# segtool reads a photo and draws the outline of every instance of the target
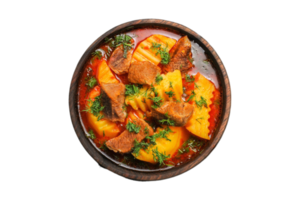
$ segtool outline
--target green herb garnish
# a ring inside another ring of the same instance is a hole
[[[202,105],[203,106],[207,108],[207,104],[206,99],[201,96],[201,100],[197,101],[196,99],[195,102],[198,108],[202,109]]]
[[[138,156],[141,149],[142,149],[146,150],[149,146],[150,144],[143,141],[139,142],[135,139],[134,144],[133,151],[132,153],[136,156]]]
[[[170,155],[166,155],[165,151],[164,153],[159,152],[157,146],[155,150],[154,148],[152,151],[153,159],[154,161],[159,163],[160,167],[161,166],[165,164],[164,161],[168,159],[169,157],[170,159]]]
[[[167,128],[159,131],[160,132],[151,136],[146,136],[145,138],[150,140],[150,144],[154,145],[157,143],[155,142],[157,138],[163,138],[167,140],[168,141],[172,141],[166,136],[171,132],[173,131],[168,127]]]
[[[102,57],[102,52],[98,50],[94,51],[96,52],[92,52],[92,55],[93,57],[91,61],[93,62],[95,58],[98,58],[100,61]]]
[[[147,126],[144,128],[144,133],[147,134],[149,134],[149,130]]]
[[[169,126],[174,126],[175,125],[175,121],[171,120],[169,115],[168,114],[167,112],[165,115],[167,118],[168,119],[163,119],[158,121],[162,124],[165,124]]]
[[[168,52],[167,51],[168,43],[167,46],[165,48],[161,48],[161,44],[156,43],[152,43],[152,47],[151,48],[152,50],[156,50],[156,52],[157,50],[156,55],[159,54],[162,60],[161,61],[162,65],[163,63],[164,65],[169,63],[170,61],[170,56]]]
[[[200,140],[193,137],[191,137],[183,143],[180,149],[178,149],[178,153],[180,154],[187,153],[191,150],[190,149],[195,152],[197,151],[197,146],[198,148],[201,147],[204,143],[204,142]]]
[[[93,101],[90,99],[88,99],[88,104],[85,110],[83,110],[83,111],[91,113],[95,116],[99,118],[97,118],[98,121],[104,117],[105,116],[100,115],[100,113],[104,108],[106,106],[101,106],[101,95],[98,96],[94,98],[96,99]]]
[[[132,38],[131,37],[125,34],[121,34],[123,35],[119,35],[115,36],[114,47],[116,47],[122,45],[123,45],[124,52],[123,55],[124,58],[127,58],[127,54],[128,50],[129,50],[133,47],[132,40],[131,42]]]
[[[104,143],[99,142],[100,146],[99,148],[102,150],[104,150],[104,151],[108,149],[106,145],[106,141],[102,142]]]
[[[191,75],[187,74],[185,77],[185,80],[188,82],[194,82],[195,81],[195,77]]]
[[[139,126],[131,122],[128,122],[126,126],[126,129],[130,132],[136,132],[134,133],[138,134],[141,128],[141,126]]]
[[[160,75],[157,75],[155,80],[156,84],[160,84],[160,83],[163,79],[164,78]]]
[[[133,96],[139,94],[139,90],[140,91],[138,86],[137,86],[133,84],[127,84],[129,85],[125,85],[126,89],[125,94],[127,96]]]
[[[169,85],[170,83],[169,88],[173,88],[172,82],[169,83]]]
[[[193,63],[194,59],[189,57],[188,58],[191,63]]]
[[[161,106],[162,104],[162,98],[160,97],[153,97],[151,98],[150,96],[149,100],[150,98],[153,102],[153,105],[151,107],[155,109]]]
[[[95,135],[93,131],[94,130],[90,130],[88,131],[89,135],[86,135],[87,137],[93,140],[97,137]]]
[[[174,96],[174,92],[172,91],[167,91],[169,92],[165,92],[169,97],[170,98]]]
[[[188,102],[194,98],[196,94],[195,94],[194,90],[193,90],[191,95],[189,96],[188,100],[185,101]]]
[[[156,96],[158,96],[158,93],[154,86],[151,84],[150,89],[154,94]]]
[[[94,87],[97,83],[97,79],[93,76],[89,76],[91,77],[86,77],[86,84],[90,89]]]
[[[97,121],[98,121],[104,118],[104,115],[99,115],[97,119]]]

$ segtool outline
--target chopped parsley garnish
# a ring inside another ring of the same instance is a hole
[[[170,155],[166,155],[165,151],[164,153],[159,152],[157,146],[155,150],[154,148],[152,151],[153,159],[154,161],[159,163],[160,167],[161,166],[165,164],[164,161],[168,159],[169,157],[170,159]]]
[[[201,100],[197,101],[196,99],[195,102],[198,108],[202,109],[202,105],[203,106],[207,108],[207,104],[206,99],[201,96]]]
[[[130,132],[135,132],[136,134],[139,133],[139,132],[141,128],[141,126],[139,126],[131,122],[128,122],[126,126],[126,129]]]
[[[123,57],[126,58],[127,58],[127,54],[128,50],[130,50],[133,46],[132,41],[132,37],[129,36],[125,34],[120,34],[122,35],[118,35],[113,38],[115,39],[109,38],[110,39],[106,38],[105,39],[105,43],[108,43],[110,47],[114,47],[115,48],[121,45],[123,45],[123,51],[124,49]]]
[[[170,98],[174,96],[174,92],[171,90],[172,91],[165,92],[169,97]]]
[[[196,94],[195,93],[193,89],[192,93],[188,99],[188,100],[185,101],[188,102],[194,98]]]
[[[215,105],[218,106],[220,105],[220,99],[216,99],[214,102]]]
[[[168,119],[163,119],[158,121],[162,124],[165,124],[170,126],[174,126],[175,125],[175,121],[171,120],[169,115],[168,114],[167,112],[165,115],[167,118]]]
[[[93,62],[95,58],[98,58],[100,60],[102,57],[102,52],[98,50],[94,51],[96,52],[92,52],[92,55],[93,57],[91,61]]]
[[[97,119],[97,121],[98,121],[104,118],[104,115],[99,115]]]
[[[144,128],[144,133],[147,134],[149,134],[149,130],[147,126]]]
[[[124,52],[122,57],[127,58],[127,54],[128,50],[130,50],[133,46],[132,41],[131,43],[132,38],[129,36],[125,34],[121,35],[119,35],[115,36],[115,41],[114,46],[116,47],[121,45],[122,43],[123,45]]]
[[[136,140],[134,141],[133,154],[136,156],[138,156],[141,149],[145,149],[147,153],[148,146],[149,147],[153,145],[156,145],[156,142],[155,142],[157,138],[163,138],[169,141],[171,141],[167,136],[171,131],[171,130],[168,126],[166,129],[159,131],[160,132],[151,136],[146,135],[145,139],[149,139],[150,142],[148,143],[143,141],[139,142]],[[149,130],[146,126],[144,130],[147,135],[149,132]]]
[[[161,44],[156,43],[152,43],[152,47],[150,47],[155,49],[156,48],[160,48],[161,46]]]
[[[106,53],[108,59],[111,55],[112,49],[109,48],[111,47],[107,47],[107,52]]]
[[[194,59],[189,57],[188,58],[191,63],[193,63]]]
[[[88,99],[88,104],[85,111],[84,109],[83,111],[91,113],[95,116],[99,118],[97,118],[98,121],[102,119],[105,116],[100,115],[100,113],[104,108],[106,106],[101,106],[101,95],[98,96],[94,98],[96,99],[93,101],[90,99]]]
[[[153,101],[153,105],[151,107],[155,109],[161,106],[162,104],[162,98],[160,97],[151,97],[153,98],[148,98],[151,99]]]
[[[196,121],[200,124],[202,123],[199,121],[204,119],[205,118],[201,117],[199,118],[197,118]]]
[[[89,135],[85,135],[89,138],[92,139],[92,140],[96,138],[95,134],[94,134],[93,130],[90,130],[88,131]]]
[[[157,97],[158,93],[154,86],[151,84],[150,90],[154,93],[155,97],[156,95]]]
[[[164,65],[169,63],[170,61],[170,56],[168,52],[167,51],[168,43],[167,46],[165,48],[161,48],[161,44],[156,43],[152,43],[152,47],[151,48],[152,50],[156,50],[156,52],[157,50],[156,55],[159,54],[162,60],[161,61],[162,65],[163,63]]]
[[[178,153],[180,154],[187,153],[191,150],[190,149],[195,152],[197,151],[197,146],[198,148],[201,147],[204,143],[204,142],[200,140],[193,137],[191,137],[183,143],[180,149],[178,149]]]
[[[129,85],[125,85],[126,89],[125,94],[127,96],[133,96],[139,94],[139,90],[140,91],[138,86],[137,86],[133,84],[127,84]]]
[[[167,140],[168,141],[172,141],[166,136],[171,132],[173,131],[168,127],[167,128],[159,131],[160,132],[151,136],[146,136],[145,138],[150,140],[150,144],[156,145],[155,144],[157,143],[155,142],[157,138],[163,138]]]
[[[149,146],[150,144],[143,141],[139,142],[135,139],[134,144],[133,151],[132,153],[136,156],[138,156],[141,149],[142,149],[146,150]]]
[[[191,75],[187,74],[185,77],[185,80],[188,82],[194,82],[195,81],[195,77]]]
[[[99,148],[102,150],[104,150],[104,151],[108,149],[106,145],[106,141],[102,142],[104,143],[99,142],[100,146]]]
[[[107,37],[104,39],[105,43],[108,43],[112,41],[114,39],[110,38],[107,38]]]
[[[170,83],[169,88],[173,88],[172,82],[169,83],[169,85]]]
[[[160,75],[157,75],[155,80],[156,84],[160,84],[160,83],[163,79],[164,78]]]
[[[93,76],[89,76],[91,77],[86,77],[86,84],[90,89],[94,87],[97,83],[97,79]]]

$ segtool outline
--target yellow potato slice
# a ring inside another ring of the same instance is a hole
[[[156,163],[153,158],[152,150],[157,148],[160,153],[165,153],[166,155],[170,155],[171,158],[174,153],[175,153],[180,146],[180,142],[182,137],[183,137],[185,129],[184,127],[171,127],[169,128],[173,131],[166,136],[172,141],[169,141],[163,138],[160,138],[156,139],[156,145],[151,146],[146,150],[141,149],[138,155],[139,156],[137,156],[133,154],[137,159],[147,162],[152,163]],[[158,128],[155,134],[156,134],[161,130],[163,129],[159,128]]]
[[[149,61],[156,65],[160,64],[161,58],[159,54],[155,54],[158,52],[155,50],[151,49],[153,43],[161,44],[161,48],[166,48],[167,52],[175,45],[176,41],[175,39],[169,38],[165,36],[157,34],[156,34],[149,37],[140,43],[134,52],[132,57],[132,61],[130,62],[139,61]]]
[[[200,74],[199,79],[198,77],[196,81],[195,79],[195,84],[197,84],[197,87],[195,87],[195,94],[196,94],[193,100],[197,100],[197,101],[201,100],[201,97],[205,99],[207,104],[207,107],[203,106],[200,107],[196,105],[195,101],[193,101],[193,106],[195,107],[194,112],[192,116],[185,126],[187,130],[188,130],[193,134],[201,138],[205,139],[210,140],[209,132],[209,128],[208,130],[210,124],[208,120],[210,117],[209,113],[211,109],[210,108],[211,103],[212,105],[211,99],[213,96],[213,92],[215,91],[215,87],[214,84],[207,79],[202,75]]]
[[[101,60],[103,61],[99,64],[97,71],[97,79],[100,84],[102,83],[100,82],[109,83],[119,83],[119,82],[115,77],[108,66],[106,61],[105,60]]]

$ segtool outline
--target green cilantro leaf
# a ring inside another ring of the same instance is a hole
[[[192,75],[186,74],[185,79],[187,82],[194,82],[195,81],[195,77]]]
[[[202,109],[202,105],[203,106],[207,108],[207,104],[206,99],[201,96],[201,99],[199,101],[195,100],[195,102],[198,108]]]
[[[174,92],[171,90],[172,91],[165,92],[169,97],[170,98],[174,96]]]
[[[125,85],[126,90],[125,93],[126,96],[133,96],[139,94],[140,89],[139,88],[139,87],[133,84],[127,84],[129,85]]]
[[[130,132],[136,132],[134,133],[138,134],[141,128],[141,126],[139,126],[131,122],[128,122],[126,126],[126,129]]]
[[[163,79],[164,78],[160,75],[157,75],[155,80],[156,84],[160,84],[160,83]]]
[[[89,138],[92,139],[92,140],[96,138],[95,134],[94,134],[93,130],[90,130],[88,131],[89,135],[85,135]]]
[[[193,89],[192,93],[188,99],[188,100],[185,101],[188,102],[194,98],[196,94],[195,93]]]
[[[165,164],[164,161],[168,159],[169,157],[170,159],[170,155],[166,155],[166,152],[163,153],[159,152],[157,146],[155,150],[154,148],[152,151],[153,159],[154,161],[159,163],[160,167],[161,166]]]
[[[85,81],[86,79],[86,84],[89,88],[90,89],[94,87],[97,83],[97,79],[93,76],[89,76],[91,77],[86,77]]]

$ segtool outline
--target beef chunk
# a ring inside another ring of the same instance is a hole
[[[141,84],[145,84],[150,85],[155,83],[155,79],[157,75],[161,73],[161,69],[159,67],[148,61],[138,61],[132,63],[129,69],[128,78],[128,80],[132,83]]]
[[[134,142],[136,139],[139,143],[140,142],[145,138],[147,134],[150,136],[154,135],[153,134],[153,129],[142,119],[136,118],[132,123],[136,124],[137,126],[141,127],[139,133],[134,132],[130,132],[127,130],[126,130],[123,132],[117,137],[111,139],[106,142],[106,145],[109,149],[115,151],[113,152],[127,153],[131,151],[134,146]]]
[[[175,126],[183,126],[187,123],[189,119],[192,115],[194,110],[194,107],[191,105],[187,103],[179,102],[170,102],[166,101],[168,102],[164,102],[162,106],[158,108],[154,109],[147,113],[147,116],[152,117],[158,120],[167,119],[167,116],[172,120],[175,122]]]
[[[117,74],[123,74],[128,73],[129,68],[132,56],[133,48],[127,51],[126,58],[124,58],[123,53],[124,55],[124,50],[123,45],[120,45],[114,50],[110,58],[109,59],[108,66]]]
[[[120,83],[103,83],[102,81],[101,86],[101,92],[103,105],[105,106],[103,110],[104,114],[104,115],[108,120],[124,122],[124,121],[126,117],[126,113],[123,108],[125,99],[125,88],[124,84]]]
[[[170,51],[170,58],[171,56],[170,62],[166,65],[164,66],[163,70],[165,73],[174,71],[175,70],[185,71],[193,66],[190,60],[192,58],[191,49],[191,43],[187,36],[183,36],[185,37],[180,38]]]

